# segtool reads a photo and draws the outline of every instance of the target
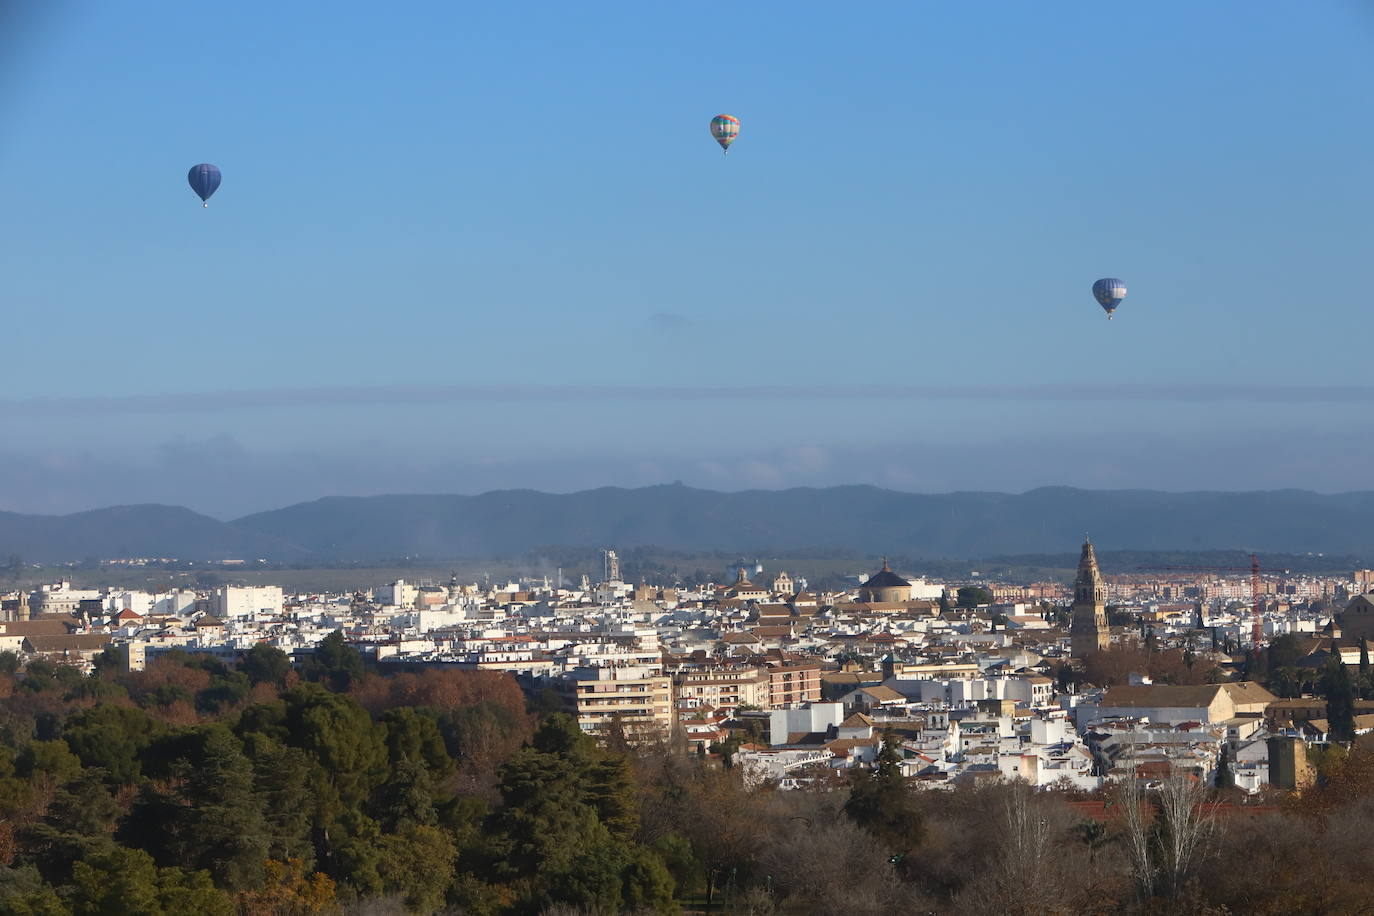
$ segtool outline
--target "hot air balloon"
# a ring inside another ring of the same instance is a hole
[[[208,200],[215,192],[221,182],[221,172],[214,164],[202,163],[192,167],[188,174],[188,181],[192,189],[202,200],[204,206],[208,208]]]
[[[1126,286],[1121,280],[1113,278],[1104,278],[1098,280],[1093,284],[1092,291],[1095,298],[1105,311],[1110,321],[1114,311],[1127,294]]]
[[[731,115],[721,114],[712,119],[710,125],[711,133],[727,155],[731,144],[739,134],[740,126],[739,120]]]

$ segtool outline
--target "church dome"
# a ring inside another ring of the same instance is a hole
[[[909,582],[891,571],[886,558],[884,558],[882,569],[870,577],[860,588],[859,599],[864,602],[889,603],[902,602],[910,599],[911,587]]]
[[[890,570],[887,560],[884,557],[882,569],[873,575],[863,584],[863,588],[870,589],[910,587],[910,583]]]

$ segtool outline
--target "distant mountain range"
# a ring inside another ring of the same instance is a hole
[[[1296,554],[1322,552],[1374,557],[1374,491],[1327,495],[1302,490],[1174,493],[1139,490],[1095,491],[1052,486],[1018,494],[971,492],[925,495],[858,486],[723,493],[673,484],[635,489],[603,488],[564,495],[514,489],[474,495],[409,495],[325,498],[224,522],[182,508],[152,505],[124,506],[56,517],[0,513],[0,553],[43,562],[122,557],[174,557],[185,560],[264,559],[275,562],[375,561],[404,556],[435,559],[517,556],[542,547],[654,546],[674,550],[779,551],[812,547],[842,547],[864,552],[935,558],[966,558],[1073,551],[1087,533],[1106,550],[1184,550],[1237,549]]]
[[[233,558],[268,558],[287,562],[308,557],[310,551],[278,538],[214,519],[185,508],[157,505],[137,505],[106,508],[61,516],[45,516],[0,512],[0,553],[7,557],[16,555],[28,562],[57,562],[138,557],[202,560]]]

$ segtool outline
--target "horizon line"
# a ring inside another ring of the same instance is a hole
[[[753,385],[719,386],[492,385],[288,387],[157,394],[58,396],[0,399],[0,417],[38,417],[226,411],[304,407],[396,406],[488,401],[532,402],[536,401],[571,402],[603,400],[664,400],[691,401],[742,400],[775,401],[808,400],[950,400],[1104,402],[1127,400],[1134,402],[1292,404],[1343,403],[1374,403],[1374,386],[1352,385],[1153,384],[1131,383],[1090,385],[1055,383],[1035,385]]]

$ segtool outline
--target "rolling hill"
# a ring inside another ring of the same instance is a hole
[[[327,498],[241,518],[234,525],[304,547],[320,558],[361,559],[382,556],[507,556],[543,546],[655,546],[673,549],[755,550],[829,546],[930,557],[973,557],[1075,549],[1086,533],[1109,549],[1166,550],[1240,549],[1291,553],[1374,554],[1374,492],[1326,495],[1306,491],[1222,492],[1094,491],[1055,487],[1014,494],[971,492],[925,495],[858,486],[725,493],[667,484],[637,489],[604,488],[568,494],[550,494],[524,490],[496,491],[474,496],[392,496]]]
[[[1322,552],[1374,557],[1374,492],[1322,495],[1306,491],[1222,492],[1095,491],[1056,487],[1015,494],[984,492],[913,494],[862,486],[722,493],[674,484],[633,489],[607,487],[562,495],[514,489],[474,495],[408,495],[324,498],[224,522],[182,508],[152,505],[123,506],[56,517],[0,512],[0,555],[17,554],[33,562],[140,556],[199,560],[264,558],[274,562],[369,562],[394,557],[439,558],[515,556],[542,547],[654,546],[674,550],[754,551],[828,547],[936,558],[966,558],[1073,551],[1087,533],[1105,550],[1180,550],[1238,549],[1297,554]]]

